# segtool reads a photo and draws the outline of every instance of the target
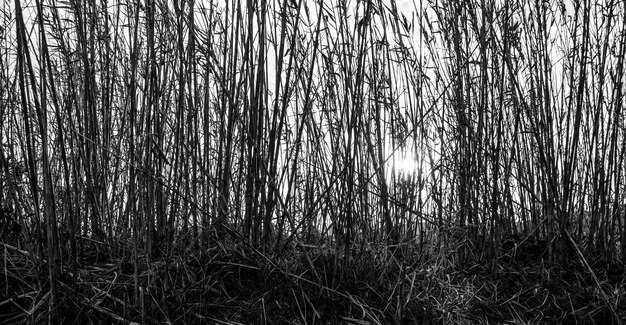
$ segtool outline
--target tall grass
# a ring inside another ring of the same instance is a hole
[[[625,4],[618,1],[417,1],[401,7],[394,1],[117,1],[24,1],[4,2],[0,17],[0,199],[9,219],[20,225],[19,239],[4,242],[24,250],[32,261],[39,287],[49,282],[53,311],[64,273],[79,281],[80,267],[95,242],[104,256],[131,262],[133,271],[132,304],[144,306],[146,295],[144,265],[165,261],[165,291],[176,287],[177,260],[183,253],[199,255],[233,241],[270,260],[301,250],[317,284],[334,290],[357,267],[353,259],[376,243],[400,258],[420,256],[431,263],[441,257],[460,269],[484,262],[496,274],[504,254],[502,244],[511,238],[546,246],[548,262],[580,261],[600,286],[588,259],[600,256],[609,261],[626,261],[624,70],[626,38]],[[322,270],[308,254],[325,246],[336,253],[329,263],[337,280],[323,280]],[[394,163],[402,155],[414,160],[414,170],[400,173]],[[397,292],[399,300],[415,297],[403,289]],[[393,308],[402,314],[400,302]]]

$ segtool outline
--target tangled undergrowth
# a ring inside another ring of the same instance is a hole
[[[69,264],[64,265],[57,315],[61,324],[207,324],[508,324],[618,324],[626,322],[626,279],[622,266],[599,261],[589,261],[597,282],[587,269],[575,262],[567,264],[551,264],[517,245],[517,251],[502,249],[498,263],[488,265],[479,258],[459,269],[451,256],[429,254],[412,247],[410,255],[406,245],[392,252],[392,247],[368,245],[354,248],[348,257],[341,249],[300,244],[281,254],[267,254],[235,241],[215,241],[207,245],[212,248],[200,250],[197,242],[179,244],[173,253],[153,258],[148,264],[144,256],[138,264],[138,295],[134,291],[134,264],[129,258],[130,246],[106,250],[106,244],[97,241],[82,239],[84,245],[76,275]],[[0,312],[2,324],[42,324],[50,321],[48,283],[42,282],[27,251],[5,243],[3,249]]]

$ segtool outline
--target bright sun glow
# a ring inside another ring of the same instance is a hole
[[[401,174],[408,174],[412,173],[417,172],[417,171],[419,167],[416,160],[409,157],[395,157],[395,169],[396,173]]]

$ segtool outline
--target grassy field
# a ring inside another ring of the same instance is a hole
[[[82,1],[0,0],[0,242],[2,250],[0,282],[0,323],[17,324],[189,324],[625,324],[626,200],[626,118],[625,111],[626,3],[612,0],[560,1],[392,1],[292,0],[288,1],[136,0]]]

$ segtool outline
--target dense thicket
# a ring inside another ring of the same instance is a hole
[[[291,275],[299,274],[282,264],[289,255],[308,271],[288,278],[304,286],[312,286],[348,306],[374,304],[370,300],[341,293],[340,282],[369,267],[394,274],[389,283],[410,286],[391,290],[396,301],[379,313],[385,317],[432,317],[437,307],[412,289],[419,264],[432,275],[445,261],[456,270],[471,270],[473,265],[486,265],[485,273],[502,274],[502,264],[522,253],[553,265],[578,265],[614,318],[625,291],[602,284],[593,261],[626,262],[624,62],[626,47],[625,2],[609,0],[561,1],[415,1],[409,4],[384,1],[132,1],[4,1],[0,17],[0,197],[5,261],[12,253],[25,258],[13,267],[28,270],[33,292],[46,293],[54,320],[56,305],[67,303],[67,290],[75,290],[86,264],[112,260],[131,282],[113,298],[143,317],[147,292],[154,286],[171,293],[180,283],[181,264],[208,263],[216,246],[225,256],[243,254],[243,260],[221,261],[255,273],[259,265]],[[291,288],[304,323],[324,317],[299,305],[315,305]],[[20,294],[6,275],[3,306]],[[430,283],[420,291],[437,295]],[[421,300],[424,309],[408,303]],[[216,268],[214,273],[235,271]]]

